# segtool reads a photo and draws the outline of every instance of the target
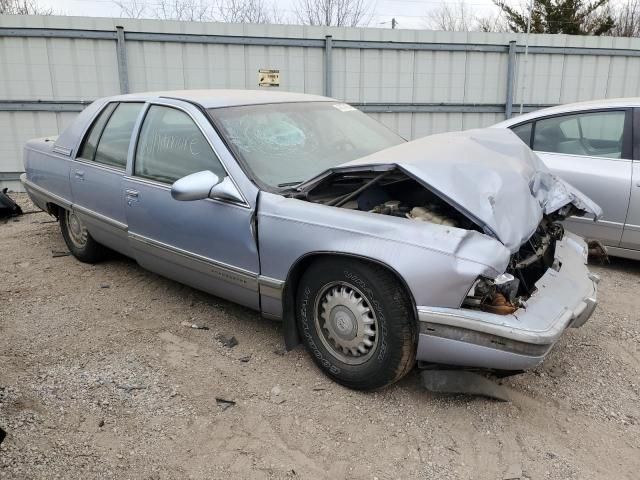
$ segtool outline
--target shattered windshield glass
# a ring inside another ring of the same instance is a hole
[[[280,188],[295,185],[318,174],[327,169],[399,144],[405,140],[357,109],[346,104],[334,102],[305,102],[301,103],[283,103],[219,108],[208,110],[217,126],[245,165],[258,181],[271,187]]]

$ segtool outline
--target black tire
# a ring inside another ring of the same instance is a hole
[[[386,269],[378,265],[351,259],[325,259],[312,263],[304,273],[298,286],[296,302],[297,321],[300,334],[314,361],[327,376],[347,387],[360,390],[378,389],[396,382],[409,372],[415,363],[417,344],[417,324],[410,297],[397,278]],[[358,305],[369,308],[370,312],[364,314]],[[353,351],[351,345],[363,339]],[[365,339],[370,346],[364,345]]]
[[[59,221],[62,234],[66,244],[72,254],[79,260],[85,263],[96,263],[102,260],[105,256],[107,249],[93,239],[80,220],[72,211],[59,209]]]

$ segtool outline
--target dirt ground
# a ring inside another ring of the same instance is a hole
[[[243,308],[144,271],[134,261],[117,255],[98,265],[84,265],[70,256],[54,256],[52,252],[66,251],[57,223],[44,213],[34,213],[0,224],[0,427],[8,433],[0,448],[0,479],[99,478],[166,479],[201,478],[508,479],[638,479],[640,468],[640,262],[613,260],[610,265],[592,267],[602,277],[598,310],[584,328],[568,330],[545,363],[535,370],[507,379],[515,400],[505,403],[477,397],[436,395],[422,389],[417,370],[396,385],[376,393],[352,392],[324,378],[301,347],[284,354],[279,325]],[[229,349],[215,337],[235,335],[239,345]],[[197,330],[182,325],[182,321],[207,326],[210,330]],[[19,200],[26,210],[34,209],[21,194]],[[216,398],[235,402],[222,404]]]

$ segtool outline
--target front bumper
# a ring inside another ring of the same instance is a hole
[[[586,266],[587,247],[582,239],[570,233],[566,233],[564,238],[556,244],[555,264],[560,266],[559,270],[549,269],[535,285],[538,290],[528,299],[526,308],[521,308],[510,315],[498,315],[475,310],[418,306],[419,334],[417,357],[421,361],[444,364],[507,370],[520,370],[533,367],[541,363],[567,327],[580,327],[590,318],[597,304],[597,276],[590,273]]]

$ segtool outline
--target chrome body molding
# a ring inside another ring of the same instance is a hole
[[[246,288],[253,291],[258,291],[258,274],[237,268],[200,255],[195,254],[137,234],[129,232],[129,239],[141,245],[147,250],[152,249],[156,250],[157,255],[169,254],[183,259],[189,262],[189,266],[193,266],[193,262],[200,266],[199,270],[203,273],[211,275],[223,281]]]
[[[127,225],[121,222],[117,221],[99,213],[87,208],[81,206],[77,204],[73,204],[71,208],[75,211],[79,213],[90,217],[116,229],[126,231],[127,229]]]
[[[261,275],[259,275],[258,280],[259,290],[261,295],[265,296],[279,300],[282,300],[282,295],[285,283],[285,281],[276,279]]]

